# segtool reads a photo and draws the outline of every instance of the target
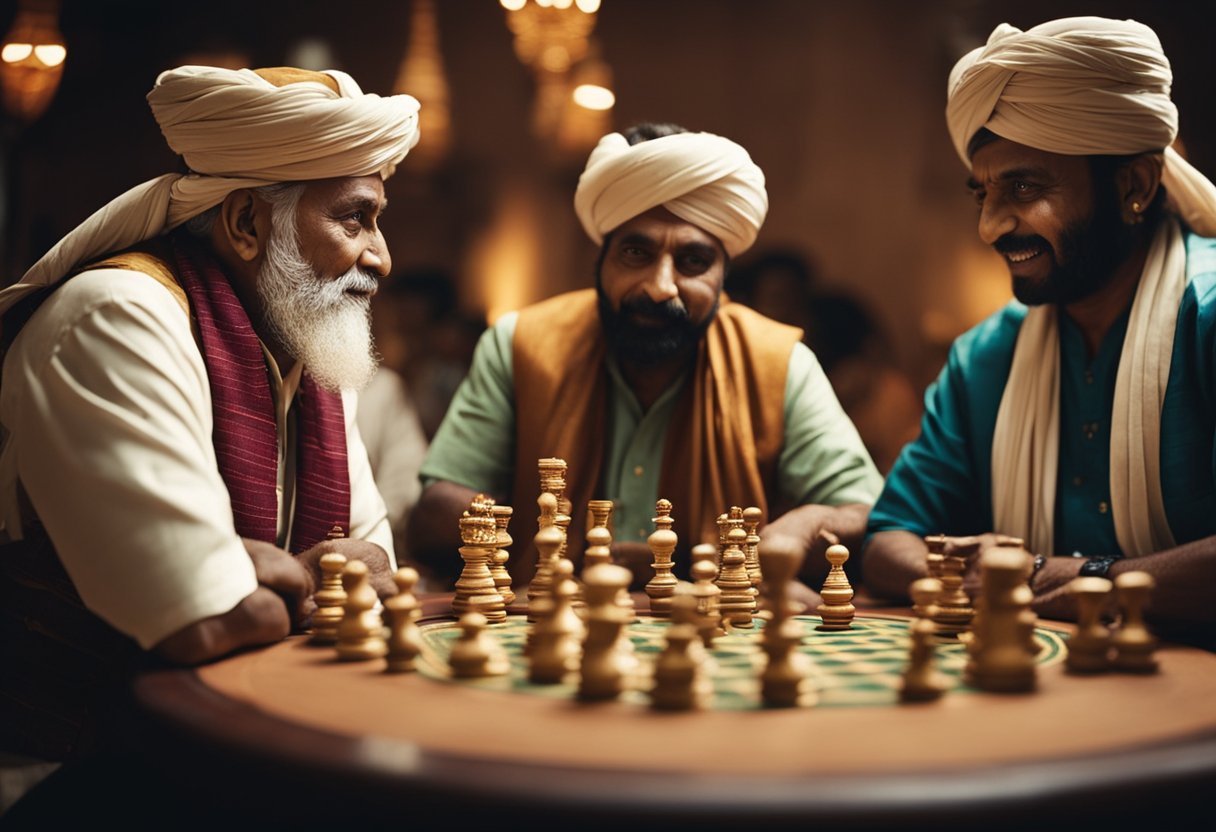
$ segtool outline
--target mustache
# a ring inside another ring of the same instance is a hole
[[[363,294],[374,295],[378,289],[379,281],[375,275],[363,271],[357,266],[352,268],[333,282],[336,291],[345,292],[351,291]]]
[[[618,314],[622,317],[629,317],[637,315],[656,319],[666,323],[676,324],[689,321],[689,314],[686,308],[675,298],[661,303],[657,303],[644,295],[630,300],[622,301]]]
[[[1054,254],[1053,248],[1046,239],[1038,235],[1021,235],[1007,234],[1000,238],[993,244],[993,248],[1002,255],[1037,248]]]

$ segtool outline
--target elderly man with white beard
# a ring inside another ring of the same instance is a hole
[[[89,735],[97,698],[148,653],[188,665],[282,638],[308,619],[320,555],[333,551],[366,563],[378,593],[391,594],[395,559],[386,514],[355,425],[355,393],[376,369],[368,320],[370,298],[392,263],[377,221],[385,205],[384,180],[417,141],[417,103],[412,97],[365,95],[345,73],[184,67],[164,73],[147,97],[163,133],[191,170],[143,183],[97,211],[0,296],[5,349],[0,414],[6,437],[0,464],[0,600],[4,672],[0,690],[0,745],[50,759],[79,752]]]

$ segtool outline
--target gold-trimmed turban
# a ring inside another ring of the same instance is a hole
[[[709,133],[677,133],[630,145],[623,135],[616,132],[603,137],[590,156],[575,193],[575,211],[583,227],[592,240],[601,245],[605,236],[628,220],[660,205],[681,219],[717,237],[731,257],[746,251],[754,242],[767,213],[768,201],[763,174],[744,148],[729,139]]]
[[[1178,132],[1178,112],[1170,97],[1172,71],[1155,32],[1137,21],[1087,17],[1074,17],[1047,22],[1024,32],[1007,24],[998,25],[985,44],[962,57],[950,73],[946,117],[953,144],[964,164],[969,166],[968,145],[982,127],[1003,138],[1050,153],[1069,155],[1127,155],[1164,150],[1163,182],[1180,215],[1198,234],[1216,237],[1216,187],[1170,147]]]
[[[379,174],[386,178],[418,140],[418,102],[409,95],[380,96],[364,93],[350,76],[340,71],[312,72],[290,68],[232,70],[201,66],[185,66],[162,73],[147,98],[168,145],[183,157],[191,173],[167,174],[134,187],[94,213],[34,265],[17,284],[0,292],[0,313],[31,291],[57,282],[81,264],[164,233],[216,205],[234,190],[285,182]]]

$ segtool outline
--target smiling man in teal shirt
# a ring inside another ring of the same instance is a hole
[[[865,583],[875,595],[904,596],[909,581],[926,574],[924,534],[980,535],[986,548],[1004,534],[1021,538],[1038,557],[1031,583],[1038,612],[1052,617],[1073,617],[1067,586],[1079,573],[1112,577],[1135,568],[1152,574],[1158,586],[1148,611],[1158,625],[1193,631],[1216,622],[1216,476],[1212,442],[1216,423],[1216,240],[1216,188],[1169,147],[1177,133],[1177,112],[1169,98],[1170,68],[1153,31],[1133,21],[1074,18],[1047,23],[1024,33],[1002,24],[984,46],[964,57],[951,74],[947,119],[979,208],[979,235],[1007,261],[1017,300],[957,340],[940,377],[928,392],[921,436],[903,451],[870,518],[864,561]]]

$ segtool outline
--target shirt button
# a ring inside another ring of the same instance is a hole
[[[1086,384],[1094,384],[1094,375],[1092,370],[1086,370],[1084,376]]]
[[[1108,512],[1109,508],[1108,503],[1104,501],[1099,503],[1098,508],[1099,513],[1104,514]]]
[[[1083,484],[1083,478],[1080,476],[1075,476],[1072,480],[1072,484],[1078,487]]]
[[[637,534],[639,538],[644,539],[648,537],[646,529],[638,529]]]
[[[640,465],[636,465],[633,470],[633,474],[637,477],[641,477],[644,472],[644,468]]]
[[[1096,422],[1087,422],[1083,424],[1082,428],[1085,434],[1086,440],[1092,440],[1096,434],[1098,426]]]

